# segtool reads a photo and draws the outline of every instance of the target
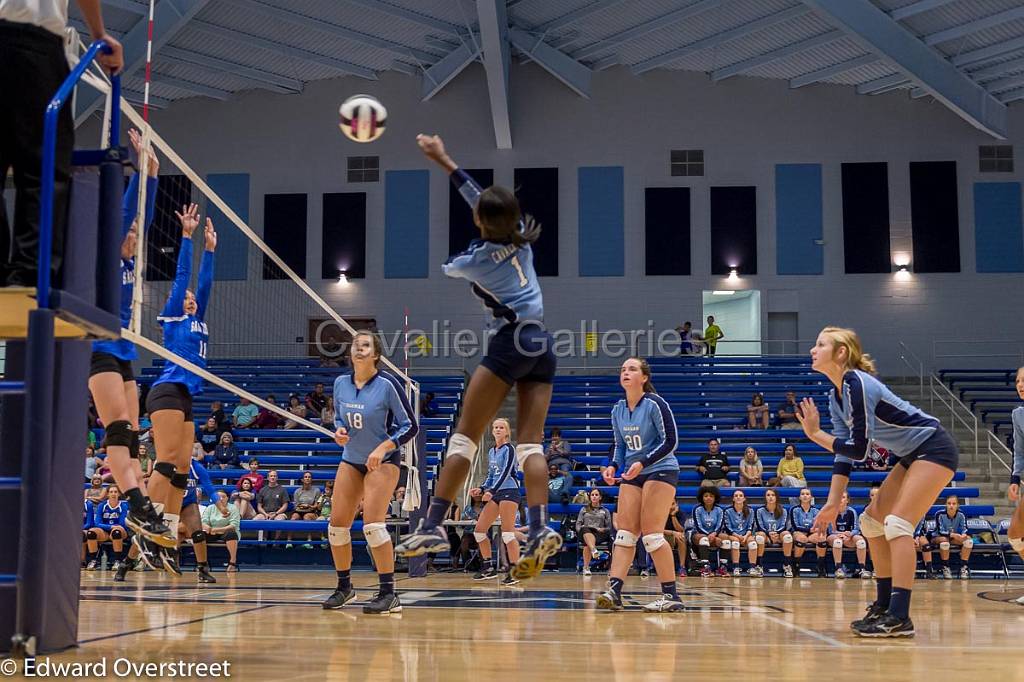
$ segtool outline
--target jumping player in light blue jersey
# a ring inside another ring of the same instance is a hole
[[[755,522],[755,515],[753,509],[748,506],[744,492],[740,490],[735,490],[732,495],[732,504],[724,510],[724,515],[722,531],[723,539],[723,548],[730,552],[729,561],[733,577],[739,577],[743,574],[740,565],[741,550],[746,549],[748,554],[748,568],[747,575],[754,577],[759,577],[764,574],[759,572],[758,559],[758,546],[754,538]],[[724,547],[725,543],[729,543],[729,547]]]
[[[799,503],[789,508],[789,520],[788,524],[794,539],[794,551],[792,565],[796,577],[800,577],[800,564],[802,556],[807,548],[814,548],[817,559],[816,570],[818,577],[827,577],[825,564],[826,556],[826,538],[827,526],[819,531],[814,528],[814,522],[820,511],[813,503],[813,497],[810,489],[802,488],[799,494]],[[794,577],[787,574],[786,577]]]
[[[561,549],[562,537],[548,526],[548,478],[543,446],[544,429],[556,367],[551,338],[544,326],[543,300],[533,262],[532,244],[539,238],[540,228],[528,217],[523,221],[518,201],[510,190],[495,186],[483,189],[449,157],[439,136],[418,135],[417,142],[424,154],[443,168],[471,208],[482,238],[472,241],[467,250],[450,258],[442,267],[446,276],[468,280],[472,291],[489,311],[491,333],[486,354],[469,381],[455,433],[449,438],[445,459],[426,516],[414,532],[402,539],[396,550],[407,557],[449,550],[448,536],[441,527],[449,507],[471,471],[484,430],[493,420],[513,385],[516,389],[518,444],[516,448],[517,463],[525,478],[530,532],[525,550],[510,574],[520,580],[539,576],[547,559]]]
[[[335,407],[336,443],[343,448],[342,460],[338,467],[331,503],[328,537],[338,580],[336,590],[322,605],[324,609],[339,609],[357,598],[351,582],[352,547],[351,529],[360,500],[363,504],[363,532],[379,577],[379,591],[363,609],[364,613],[385,614],[401,612],[402,606],[394,587],[394,548],[385,520],[399,478],[402,455],[400,448],[418,434],[418,425],[415,413],[405,394],[404,386],[394,376],[378,370],[382,353],[378,337],[367,330],[355,333],[351,346],[352,373],[339,376],[334,383],[333,396]]]
[[[643,607],[646,612],[680,612],[683,607],[676,588],[673,552],[664,536],[665,522],[675,498],[679,467],[675,452],[678,442],[675,419],[667,402],[656,393],[651,382],[651,371],[647,361],[629,357],[620,368],[620,384],[627,395],[613,407],[611,414],[614,447],[610,460],[601,473],[607,486],[620,480],[617,521],[618,530],[614,541],[612,563],[609,572],[609,589],[596,598],[597,608],[616,610],[623,609],[621,592],[629,567],[633,562],[636,544],[641,535],[645,550],[654,562],[661,588],[661,597]]]
[[[1024,404],[1014,409],[1011,414],[1013,430],[1013,460],[1010,485],[1008,489],[1008,497],[1011,502],[1015,502],[1017,506],[1011,518],[1007,535],[1011,547],[1024,560],[1024,497],[1021,493],[1021,478],[1024,474]],[[1015,384],[1019,397],[1024,400],[1024,367],[1017,369]],[[1024,596],[1017,599],[1017,603],[1024,606]]]
[[[793,535],[788,529],[788,511],[779,501],[778,493],[772,489],[766,489],[764,495],[766,504],[755,511],[755,541],[758,546],[758,556],[759,560],[763,558],[766,547],[781,547],[783,552],[783,567],[784,575],[792,577],[792,569]]]
[[[867,616],[850,624],[856,635],[867,637],[913,637],[914,627],[909,612],[916,567],[914,529],[955,473],[959,457],[957,445],[936,419],[899,398],[875,377],[874,361],[863,352],[860,340],[853,330],[826,326],[811,350],[812,368],[828,377],[834,387],[828,399],[834,433],[829,434],[820,429],[820,415],[812,400],[804,398],[797,415],[808,438],[836,455],[828,501],[814,522],[814,531],[824,532],[837,516],[842,492],[847,489],[853,462],[866,460],[873,443],[899,456],[898,466],[894,466],[860,518],[860,528],[869,545],[875,571],[877,600],[868,607]]]
[[[854,578],[871,579],[871,573],[865,567],[867,556],[867,544],[860,532],[857,514],[849,505],[849,495],[845,490],[841,498],[839,512],[835,521],[828,529],[826,544],[832,548],[833,559],[836,568],[835,579],[845,579],[847,574],[842,561],[843,548],[856,550],[857,566],[853,573]]]
[[[148,394],[147,407],[152,423],[153,438],[158,445],[157,458],[149,484],[151,498],[162,512],[168,528],[174,531],[179,521],[183,495],[187,487],[189,466],[195,432],[192,407],[192,399],[202,391],[203,379],[176,364],[168,362]],[[205,318],[212,288],[217,237],[211,218],[205,218],[205,243],[195,295],[189,288],[193,261],[193,234],[200,222],[197,204],[192,204],[175,213],[183,229],[175,277],[167,302],[158,318],[163,330],[163,345],[168,350],[200,367],[205,367],[209,337]],[[159,554],[164,570],[179,576],[176,544],[171,548],[161,548]],[[152,547],[143,542],[143,559],[151,564]]]
[[[470,497],[482,496],[485,505],[478,518],[473,534],[479,548],[482,562],[481,570],[473,576],[473,580],[487,580],[498,576],[492,554],[489,532],[491,526],[496,519],[500,518],[502,543],[506,548],[510,564],[515,564],[519,560],[520,551],[515,532],[515,522],[521,498],[517,476],[515,449],[511,442],[511,426],[506,418],[497,418],[492,425],[492,434],[496,444],[488,451],[488,475],[478,488],[471,489]],[[503,586],[514,585],[519,581],[508,574],[502,581]]]
[[[145,493],[143,479],[138,461],[139,443],[138,427],[139,413],[138,391],[132,367],[136,352],[134,344],[124,339],[93,341],[88,386],[105,432],[104,442],[107,452],[107,461],[115,481],[122,490],[130,510],[124,524],[134,532],[168,548],[174,546],[174,533],[165,524]],[[120,306],[120,324],[126,329],[131,323],[133,293],[135,281],[135,253],[140,230],[137,222],[138,196],[141,172],[132,176],[123,198],[122,211],[122,241],[120,252],[121,295]],[[150,150],[146,172],[146,189],[147,199],[142,230],[148,229],[153,217],[157,191],[159,164],[156,154]],[[141,136],[132,128],[128,133],[137,155],[141,150]]]

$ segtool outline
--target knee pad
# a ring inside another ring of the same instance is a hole
[[[330,546],[343,546],[351,543],[351,533],[349,527],[340,527],[329,525],[328,528],[328,538]]]
[[[543,457],[544,453],[542,445],[536,444],[520,444],[516,446],[516,457],[519,468],[522,472],[525,463],[531,456],[538,455]]]
[[[445,457],[454,456],[461,457],[468,460],[472,466],[475,461],[478,449],[476,444],[463,434],[455,433],[449,439]]]
[[[721,549],[724,550],[730,550],[733,548],[733,544],[731,540],[723,540],[721,543]]]
[[[766,544],[766,540],[764,536],[760,535],[759,535],[757,536],[756,536],[754,541],[758,547],[762,547]]]
[[[502,542],[506,545],[518,541],[514,532],[502,532],[501,534]]]
[[[176,473],[170,478],[170,483],[172,487],[182,490],[187,490],[188,484],[188,475],[184,473]]]
[[[636,535],[626,530],[619,530],[616,535],[614,542],[614,545],[626,547],[635,547],[638,539]]]
[[[786,533],[781,536],[782,543],[785,544],[789,544],[793,543],[794,538],[791,534],[787,533]]]
[[[1009,544],[1013,550],[1019,553],[1024,552],[1024,538],[1009,538]]]
[[[667,543],[663,532],[653,533],[643,535],[643,544],[648,553],[653,553],[659,549]]]
[[[865,539],[861,537],[857,537],[855,543],[856,549],[861,550],[866,549],[867,543]]]
[[[131,449],[133,438],[132,439],[133,430],[130,423],[126,420],[118,420],[112,422],[106,427],[104,440],[103,442],[104,446],[116,446],[125,447]]]
[[[140,441],[140,436],[138,431],[134,430],[132,432],[132,441],[129,447],[130,458],[135,459],[139,459]]]
[[[200,543],[205,543],[208,538],[207,534],[204,531],[201,530],[191,533],[191,538],[193,545]]]
[[[834,540],[833,541],[832,546],[836,549],[842,549],[844,544],[843,540],[838,538]]]
[[[759,545],[759,544],[756,540],[752,540],[747,543],[747,549],[753,551],[758,549]]]
[[[86,538],[89,540],[97,540],[98,538],[98,534],[93,530],[90,530],[86,531]]]
[[[936,549],[936,547],[935,547],[929,543],[923,544],[925,545],[920,546],[920,550],[922,553],[926,552],[930,552]]]
[[[861,534],[868,538],[877,537],[881,537],[885,535],[885,526],[879,522],[865,512],[862,512],[859,519]]]
[[[951,549],[951,545],[948,541],[944,541],[939,544],[939,549],[942,551],[948,551]]]
[[[915,525],[909,521],[893,514],[888,514],[884,521],[884,531],[886,539],[889,541],[902,537],[913,537]]]
[[[974,545],[974,542],[972,538],[969,538],[965,539],[962,545],[963,549],[972,549]]]
[[[153,471],[162,475],[169,480],[173,479],[173,478],[176,473],[176,469],[173,463],[166,461],[157,461],[153,467]]]
[[[705,537],[701,537],[699,541],[698,545],[704,547],[708,547],[710,546],[710,542],[709,538]]]
[[[474,531],[473,536],[477,543],[481,544],[488,540],[488,533],[482,533]]]
[[[808,543],[803,542],[794,540],[793,543],[795,547],[803,548],[807,547]]]
[[[827,541],[823,541],[816,543],[817,548],[826,549],[827,547]],[[841,542],[840,545],[841,547]]]
[[[363,532],[369,547],[374,548],[388,543],[391,539],[384,522],[373,523],[365,524],[363,528]]]
[[[222,536],[225,542],[232,541],[236,541],[239,539],[237,534],[233,526],[223,533]]]
[[[115,528],[110,531],[110,538],[113,540],[120,540],[124,538],[124,534],[122,530]]]

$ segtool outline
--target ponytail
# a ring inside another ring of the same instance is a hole
[[[828,335],[833,343],[834,349],[841,347],[846,348],[848,353],[847,368],[860,370],[877,376],[877,368],[874,359],[868,354],[863,352],[863,348],[858,335],[853,329],[830,326],[823,329],[822,333]]]
[[[510,237],[512,243],[518,246],[522,246],[536,242],[539,238],[541,233],[541,225],[531,215],[527,214],[523,218],[519,223],[519,229],[513,232]]]

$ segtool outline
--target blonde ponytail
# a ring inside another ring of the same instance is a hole
[[[846,364],[847,368],[860,370],[873,375],[877,374],[876,362],[869,354],[863,352],[863,348],[858,335],[853,329],[830,326],[823,329],[822,333],[828,335],[834,345],[833,358],[837,349],[842,347],[847,349],[848,358]]]

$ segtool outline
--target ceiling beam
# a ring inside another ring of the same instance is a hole
[[[633,73],[638,75],[659,67],[676,61],[690,54],[718,46],[726,42],[750,35],[764,29],[793,19],[808,14],[807,8],[801,5],[784,10],[718,33],[692,43],[640,62],[632,67]]]
[[[159,73],[153,72],[151,75],[152,82],[164,84],[177,89],[223,101],[229,99],[232,93],[228,91],[210,86]]]
[[[889,60],[907,77],[929,90],[938,100],[972,125],[997,138],[1005,138],[1007,131],[1007,108],[936,51],[928,46],[868,0],[801,0],[807,5],[817,10],[832,23],[845,31],[867,49]]]
[[[591,15],[622,2],[624,0],[592,0],[592,2],[577,9],[569,12],[536,27],[533,30],[540,32],[548,32],[556,30],[581,20]]]
[[[907,6],[890,11],[889,14],[893,19],[899,21],[958,1],[959,0],[920,0]]]
[[[209,0],[161,0],[154,8],[153,54],[155,54],[192,20],[206,5]],[[127,33],[120,38],[123,47],[124,61],[122,76],[129,76],[145,64],[148,51],[148,22],[146,18],[140,18]],[[81,122],[106,100],[104,94],[93,88],[82,89],[77,101],[76,122]]]
[[[230,74],[234,77],[251,83],[261,88],[285,94],[291,94],[301,92],[303,88],[302,81],[231,61],[199,53],[189,50],[185,50],[167,45],[160,52],[160,61],[170,61],[189,66],[205,68]]]
[[[856,86],[856,90],[857,94],[872,94],[887,90],[910,82],[910,79],[902,73],[898,73],[875,79]]]
[[[990,92],[1004,91],[1013,88],[1024,85],[1024,74],[1015,76],[997,79],[986,84],[985,88]]]
[[[463,32],[460,26],[440,19],[381,0],[344,0],[349,3],[359,5],[393,17],[399,18],[437,30],[457,34]]]
[[[998,99],[1005,104],[1006,104],[1024,99],[1024,88],[1020,88],[1002,94],[998,96]]]
[[[148,15],[148,3],[137,2],[136,0],[102,0],[102,5],[131,12],[140,15]]]
[[[580,60],[611,49],[616,46],[633,40],[665,27],[669,26],[706,11],[719,7],[726,0],[702,0],[693,4],[670,12],[632,27],[619,33],[606,37],[595,43],[577,50],[570,54],[572,58]]]
[[[462,44],[423,72],[421,97],[423,102],[429,100],[449,83],[453,79],[480,56],[480,52],[466,44]]]
[[[122,89],[122,96],[131,103],[137,105],[142,105],[144,100],[144,94],[137,92]],[[171,104],[170,100],[150,94],[149,101],[149,107],[157,109],[165,109]]]
[[[880,60],[875,54],[869,54],[849,60],[831,66],[825,67],[791,79],[789,83],[790,88],[794,89],[825,80],[846,72],[871,64],[875,63]]]
[[[1024,7],[1017,7],[954,27],[924,36],[923,41],[928,45],[935,45],[959,38],[1018,19],[1024,18]]]
[[[807,50],[840,40],[847,35],[842,31],[837,29],[826,33],[800,41],[713,71],[710,78],[716,82],[731,77],[794,55]]]
[[[983,80],[989,78],[997,77],[1013,73],[1024,70],[1024,58],[1019,58],[974,71],[970,71],[970,76],[976,80]]]
[[[956,55],[949,60],[956,66],[964,66],[975,63],[981,62],[1000,57],[1005,54],[1019,50],[1024,49],[1024,36]]]
[[[502,149],[512,149],[512,141],[510,124],[509,85],[510,50],[508,38],[508,21],[505,0],[476,0],[480,29],[483,58],[487,79],[488,92],[497,148]]]
[[[535,36],[521,29],[511,27],[509,37],[513,45],[522,52],[528,55],[549,73],[582,97],[590,98],[592,73],[590,68],[544,42],[540,36]]]

